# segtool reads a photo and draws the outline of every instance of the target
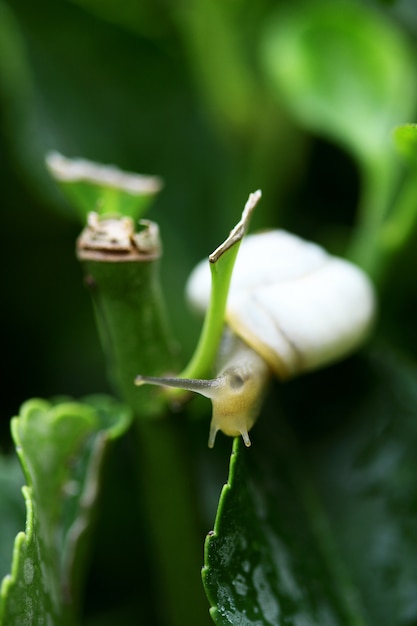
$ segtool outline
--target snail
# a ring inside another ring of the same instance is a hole
[[[331,255],[318,245],[304,240],[283,230],[273,230],[245,236],[241,244],[230,285],[225,318],[225,329],[218,357],[218,375],[212,380],[171,378],[137,377],[136,384],[148,383],[191,390],[211,399],[213,408],[208,447],[213,447],[218,430],[229,436],[242,436],[246,446],[251,446],[249,431],[257,418],[268,382],[272,375],[283,381],[325,366],[343,358],[360,346],[369,334],[375,314],[375,296],[373,286],[365,273],[351,262]],[[204,312],[209,305],[211,284],[209,267],[206,261],[201,261],[190,275],[186,290],[189,301],[199,311]]]

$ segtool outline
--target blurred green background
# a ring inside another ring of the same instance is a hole
[[[45,171],[43,159],[47,150],[56,149],[71,157],[81,156],[129,170],[163,176],[166,185],[148,215],[160,224],[164,247],[161,271],[172,326],[186,361],[198,334],[199,322],[189,313],[182,294],[186,276],[196,261],[214,249],[235,223],[249,192],[260,186],[265,193],[252,227],[282,226],[342,250],[345,234],[354,221],[359,185],[358,171],[350,156],[330,142],[297,126],[276,100],[266,80],[258,56],[263,32],[276,10],[288,3],[269,0],[214,2],[88,0],[68,1],[0,1],[0,148],[3,234],[2,243],[4,285],[1,312],[3,358],[0,447],[8,447],[8,421],[26,397],[66,393],[77,395],[108,388],[90,304],[74,254],[74,241],[82,226]],[[393,3],[363,2],[395,23],[414,42],[417,35],[417,8],[412,0]],[[416,299],[415,290],[410,289],[407,304]]]

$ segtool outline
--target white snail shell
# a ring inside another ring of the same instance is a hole
[[[358,267],[343,259],[329,255],[322,247],[282,230],[274,230],[258,234],[249,235],[242,241],[232,277],[227,306],[226,321],[230,328],[266,361],[278,378],[287,379],[309,370],[317,369],[341,358],[357,348],[367,336],[374,318],[375,306],[374,289],[369,279]],[[194,308],[204,312],[209,303],[211,279],[207,262],[201,262],[192,272],[187,285],[187,295]]]
[[[230,436],[242,435],[246,446],[251,445],[248,433],[257,418],[265,388],[272,372],[280,379],[284,380],[314,369],[320,368],[346,356],[360,346],[368,335],[375,315],[375,298],[373,286],[368,278],[358,267],[347,261],[330,255],[321,247],[279,229],[248,236],[242,240],[232,277],[226,311],[226,329],[219,355],[218,374],[213,380],[137,377],[137,384],[148,383],[182,388],[197,392],[212,400],[213,410],[208,446],[213,447],[216,434],[219,430]],[[194,307],[204,313],[209,304],[211,288],[211,275],[207,260],[203,260],[192,273],[187,284],[187,295]]]

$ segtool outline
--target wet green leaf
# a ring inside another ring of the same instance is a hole
[[[104,396],[93,396],[82,403],[66,401],[55,404],[42,400],[30,400],[23,405],[19,416],[12,420],[12,430],[17,452],[23,468],[27,483],[23,490],[27,511],[26,530],[16,536],[11,573],[3,579],[0,598],[0,624],[12,624],[37,623],[75,624],[81,582],[86,564],[85,556],[86,542],[98,494],[100,471],[104,454],[111,440],[121,435],[130,423],[129,412],[125,407]]]
[[[352,379],[329,389],[324,372],[321,376],[321,392],[327,388],[328,403],[313,400],[303,381],[292,399],[289,414],[293,427],[277,416],[254,432],[252,449],[247,450],[236,440],[232,456],[229,480],[222,493],[214,531],[207,539],[203,576],[216,624],[344,626],[349,624],[391,626],[417,623],[417,562],[415,558],[417,543],[417,493],[415,488],[417,431],[417,371],[415,366],[385,350],[374,354],[364,366],[355,360],[343,373],[356,366],[354,383],[359,385],[356,394],[350,392]]]

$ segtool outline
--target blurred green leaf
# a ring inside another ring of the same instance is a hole
[[[416,623],[417,617],[417,528],[415,523],[417,492],[415,488],[417,431],[417,368],[386,348],[375,353],[356,375],[361,382],[358,392],[342,400],[330,391],[328,403],[317,407],[316,412],[334,421],[325,434],[314,433],[310,420],[315,418],[313,406],[309,415],[291,416],[297,430],[292,430],[281,420],[271,432],[271,423],[255,435],[252,449],[245,450],[239,440],[235,442],[228,483],[223,489],[214,531],[207,537],[203,576],[216,624],[271,624],[333,626],[345,624],[391,626]],[[310,437],[304,423],[309,419]]]
[[[361,176],[361,190],[357,215],[357,227],[353,234],[348,255],[378,283],[382,281],[387,265],[379,239],[381,227],[388,212],[399,178],[398,160],[391,141],[392,129],[402,123],[409,122],[415,114],[417,102],[417,84],[414,79],[416,56],[405,34],[377,11],[361,2],[314,0],[278,10],[265,32],[262,50],[262,60],[276,95],[289,109],[299,122],[312,131],[323,135],[338,143],[356,158]]]
[[[68,401],[55,404],[35,399],[23,404],[19,417],[12,419],[12,430],[17,450],[27,481],[23,490],[27,509],[26,530],[16,536],[11,574],[3,579],[0,598],[0,624],[7,624],[50,622],[63,625],[75,623],[81,583],[86,565],[86,540],[97,499],[101,466],[108,444],[126,430],[130,422],[130,415],[125,407],[104,396],[93,396],[80,403]]]
[[[402,122],[408,122],[416,107],[415,56],[404,34],[379,14],[361,3],[341,1],[335,2],[312,1],[278,11],[267,26],[262,53],[262,59],[278,98],[284,102],[303,125],[316,132],[322,133],[343,145],[362,161],[378,160],[390,150],[390,135],[392,128]]]

